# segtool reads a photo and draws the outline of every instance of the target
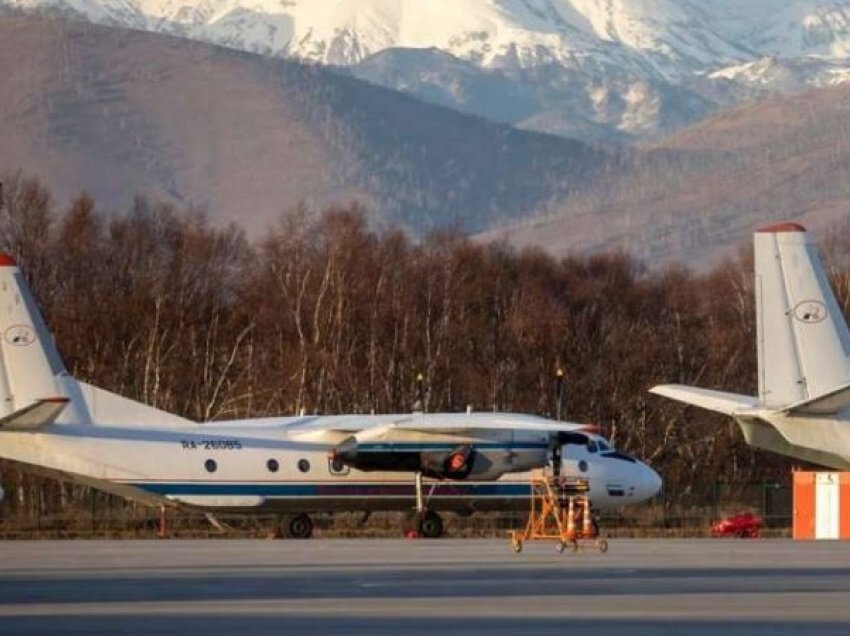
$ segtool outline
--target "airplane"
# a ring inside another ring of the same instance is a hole
[[[839,470],[850,470],[850,332],[827,277],[815,246],[802,224],[784,222],[757,229],[754,235],[755,285],[759,395],[751,396],[672,384],[652,387],[652,393],[730,416],[736,421],[748,445]]]
[[[311,514],[328,511],[412,510],[412,527],[421,537],[440,537],[444,523],[437,510],[474,511],[527,505],[530,490],[528,471],[547,466],[554,457],[555,467],[591,479],[591,499],[598,508],[650,499],[661,487],[661,478],[648,465],[615,450],[590,426],[512,413],[415,413],[387,415],[294,416],[197,423],[77,380],[67,372],[28,285],[12,257],[0,253],[0,456],[49,474],[147,504],[182,507],[210,513],[236,512],[280,515],[280,536],[306,539],[313,533]]]

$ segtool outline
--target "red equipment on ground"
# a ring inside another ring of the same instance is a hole
[[[761,534],[762,518],[750,512],[746,512],[722,519],[712,526],[712,537],[721,537],[758,538]]]

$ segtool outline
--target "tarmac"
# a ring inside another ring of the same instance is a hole
[[[286,540],[8,541],[0,543],[0,634],[171,634],[188,635],[331,634],[487,634],[724,635],[849,634],[850,630],[850,543],[777,540],[612,540],[607,555],[591,550],[558,554],[553,543],[527,543],[522,553],[514,555],[507,540]]]

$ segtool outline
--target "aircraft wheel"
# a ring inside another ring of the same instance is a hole
[[[606,553],[608,549],[608,543],[606,539],[602,538],[597,540],[597,547],[600,553]]]
[[[556,548],[559,553],[563,553],[567,547],[567,543],[562,540],[557,542]]]
[[[418,528],[420,536],[433,539],[439,538],[443,533],[444,528],[443,521],[439,514],[427,509],[418,521]]]
[[[288,539],[308,539],[312,536],[313,526],[312,519],[306,514],[298,514],[296,515],[287,515],[282,518],[280,523],[281,537]]]
[[[579,548],[579,545],[577,540],[573,539],[574,540],[569,541],[568,546],[571,552],[577,552]]]
[[[522,542],[517,540],[513,540],[515,541],[512,541],[512,548],[515,554],[516,553],[520,553],[522,550]]]

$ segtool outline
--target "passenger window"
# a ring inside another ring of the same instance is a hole
[[[605,451],[610,450],[610,446],[606,441],[602,440],[601,439],[598,443],[599,450],[601,451]]]

